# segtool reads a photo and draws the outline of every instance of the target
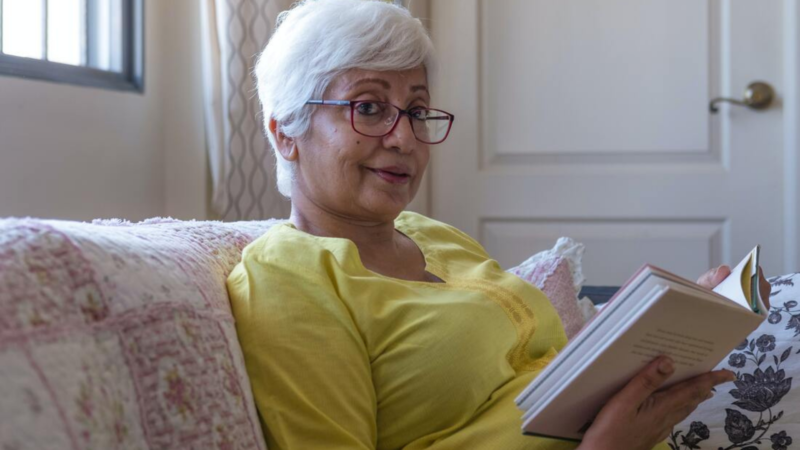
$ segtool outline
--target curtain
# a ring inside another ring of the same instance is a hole
[[[227,221],[264,219],[274,217],[289,217],[290,205],[277,190],[276,184],[273,151],[264,135],[262,118],[253,71],[256,59],[272,34],[278,14],[291,6],[292,0],[202,0],[203,34],[202,38],[204,99],[207,145],[212,182],[212,208],[219,219]]]

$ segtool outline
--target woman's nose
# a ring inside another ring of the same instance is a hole
[[[398,148],[401,153],[411,153],[417,146],[417,141],[412,127],[410,118],[405,115],[401,115],[398,120],[392,132],[385,136],[385,144],[390,147]]]

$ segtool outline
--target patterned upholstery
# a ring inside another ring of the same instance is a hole
[[[265,449],[225,289],[225,278],[239,259],[243,247],[267,230],[275,221],[230,223],[153,220],[136,226],[116,221],[92,224],[26,219],[0,219],[0,381],[0,449],[193,449]]]
[[[794,381],[800,372],[800,309],[800,272],[770,279],[772,289],[770,314],[767,320],[720,363],[718,368],[731,370],[737,374],[737,381],[719,386],[714,397],[704,403],[682,423],[675,427],[669,438],[669,444],[673,450],[704,449],[785,450],[800,447],[800,389]]]

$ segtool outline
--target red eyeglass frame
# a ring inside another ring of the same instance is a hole
[[[355,132],[367,137],[382,137],[392,133],[403,115],[407,116],[416,140],[429,145],[434,145],[442,143],[449,136],[455,117],[454,115],[443,110],[428,108],[423,109],[444,114],[446,118],[438,118],[429,120],[448,120],[448,127],[447,131],[442,139],[435,142],[428,142],[423,140],[418,137],[414,128],[411,115],[409,110],[405,110],[397,106],[387,102],[377,101],[325,100],[310,100],[305,103],[311,105],[344,106],[350,106],[350,112],[351,126]],[[356,129],[354,117],[355,107],[364,103],[379,103],[389,105],[393,107],[399,111],[394,123],[390,129],[385,133],[377,136],[366,134]]]

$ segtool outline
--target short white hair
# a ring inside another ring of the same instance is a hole
[[[290,197],[295,177],[295,163],[285,160],[278,152],[274,136],[269,132],[268,125],[271,117],[278,122],[280,132],[289,137],[298,138],[307,133],[315,107],[305,105],[308,100],[321,98],[332,80],[347,70],[355,68],[378,71],[399,71],[424,66],[429,76],[436,69],[433,45],[421,21],[413,17],[407,9],[379,0],[303,0],[278,16],[276,30],[258,60],[255,70],[259,98],[262,106],[265,132],[275,152],[278,190],[286,197]]]

